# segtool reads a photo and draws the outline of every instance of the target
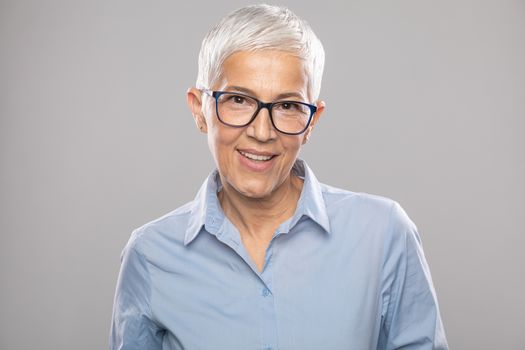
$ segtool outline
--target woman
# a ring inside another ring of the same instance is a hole
[[[288,10],[280,7],[257,5],[239,9],[223,19],[204,39],[200,54],[197,87],[188,89],[187,101],[198,128],[206,135],[217,168],[207,179],[193,201],[134,231],[125,249],[115,299],[110,347],[116,349],[447,349],[446,342],[433,286],[415,226],[396,203],[384,198],[341,190],[319,183],[311,170],[298,156],[301,146],[306,143],[326,107],[319,97],[324,58],[322,45],[308,25]]]

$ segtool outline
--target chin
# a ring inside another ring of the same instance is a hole
[[[241,188],[237,190],[239,191],[238,192],[245,197],[253,199],[262,199],[270,196],[272,192],[265,189],[249,188]]]
[[[256,183],[249,183],[242,181],[239,186],[233,186],[235,190],[243,196],[248,198],[257,199],[262,199],[268,197],[272,194],[272,190],[266,184]]]

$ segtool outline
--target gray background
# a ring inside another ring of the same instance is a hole
[[[132,229],[190,200],[213,165],[204,136],[197,131],[185,104],[185,89],[195,83],[198,51],[203,34],[226,13],[246,3],[242,1],[4,1],[0,1],[0,181],[0,349],[106,349],[120,253]],[[322,94],[328,108],[303,155],[322,182],[353,190],[385,195],[399,201],[419,227],[435,284],[451,349],[524,349],[525,275],[523,218],[525,210],[525,3],[521,1],[311,1],[282,1],[309,21],[324,44],[327,56]]]

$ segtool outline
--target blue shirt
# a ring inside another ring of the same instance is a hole
[[[193,201],[154,221],[135,230],[123,252],[121,268],[115,297],[109,349],[204,349],[247,350],[254,349],[293,350],[324,349],[330,350],[415,349],[448,349],[429,270],[415,226],[396,202],[381,197],[338,189],[320,183],[303,160],[297,160],[292,171],[304,179],[303,189],[294,215],[278,227],[268,248],[262,273],[258,271],[242,244],[239,232],[223,213],[216,194],[222,186],[216,170],[209,176]]]

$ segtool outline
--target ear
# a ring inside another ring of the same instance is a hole
[[[202,105],[203,101],[202,100],[203,94],[198,88],[192,87],[187,90],[186,97],[188,106],[194,118],[197,127],[202,133],[207,133],[207,126],[206,119],[202,110]]]
[[[326,105],[324,101],[318,101],[316,104],[317,109],[315,113],[312,118],[312,120],[309,126],[306,131],[305,130],[304,137],[302,143],[303,145],[308,141],[315,126],[319,120],[319,119],[323,113]]]

